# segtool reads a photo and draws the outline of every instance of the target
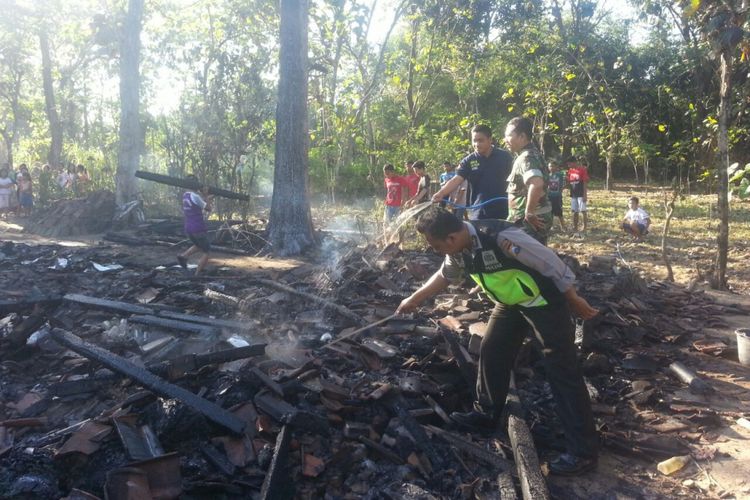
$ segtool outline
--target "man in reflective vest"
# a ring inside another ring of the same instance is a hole
[[[444,209],[432,207],[418,220],[417,229],[437,252],[446,255],[442,266],[421,288],[400,303],[397,313],[408,313],[451,284],[461,284],[467,275],[478,284],[495,304],[481,344],[477,385],[477,399],[472,412],[451,414],[451,419],[465,428],[494,428],[497,424],[505,403],[514,361],[530,326],[543,348],[545,371],[564,430],[567,450],[549,464],[551,473],[566,475],[579,474],[596,468],[598,442],[588,393],[576,355],[575,330],[570,313],[589,320],[599,312],[575,292],[573,272],[549,249],[510,222],[497,220],[461,221]]]

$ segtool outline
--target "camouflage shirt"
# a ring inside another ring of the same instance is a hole
[[[541,215],[551,212],[551,208],[547,193],[549,174],[545,161],[541,154],[533,144],[529,144],[521,152],[514,161],[511,173],[508,178],[509,215],[508,220],[514,222],[523,219],[525,214],[528,194],[528,188],[526,184],[531,177],[542,177],[544,193],[539,200],[534,211],[534,215]]]

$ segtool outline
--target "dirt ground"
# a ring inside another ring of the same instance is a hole
[[[597,471],[578,478],[549,478],[550,491],[555,498],[627,499],[632,498],[750,498],[750,430],[735,423],[717,432],[709,432],[701,438],[702,449],[707,456],[702,460],[694,460],[682,470],[668,477],[658,472],[655,463],[614,453],[604,448]],[[582,236],[555,234],[550,245],[585,262],[592,255],[616,255],[620,261],[641,270],[652,278],[663,279],[665,274],[660,255],[661,238],[653,232],[644,243],[633,243],[616,232],[616,224],[624,211],[616,209],[629,192],[617,193],[615,201],[608,198],[613,195],[599,191],[592,193],[592,223],[589,231]],[[687,391],[682,396],[688,401],[704,404],[719,411],[727,421],[736,421],[739,416],[750,417],[750,367],[743,367],[737,361],[703,354],[693,350],[690,354],[695,366],[700,366],[699,374],[708,378],[719,391],[708,400],[699,400]],[[696,269],[709,264],[716,245],[708,230],[698,237],[686,239],[683,232],[696,223],[684,214],[676,219],[674,236],[670,240],[673,251],[676,281],[686,284],[698,276]],[[300,260],[218,255],[212,265],[243,271],[264,270],[272,277],[275,271],[284,271],[308,264]],[[23,233],[23,221],[0,221],[0,239],[31,244],[58,244],[66,246],[95,246],[100,244],[98,235],[66,240],[53,240]],[[750,289],[747,285],[750,269],[747,263],[750,242],[733,240],[731,249],[730,282],[735,289],[747,294]],[[137,259],[141,266],[173,265],[176,249],[151,246],[139,253],[132,247],[121,247],[107,243],[128,256],[124,259]],[[731,316],[723,319],[731,326],[705,333],[734,341],[734,328],[750,326],[747,316]],[[731,298],[744,301],[750,305],[750,295]],[[658,216],[654,215],[654,229],[660,224]],[[659,193],[652,195],[651,202],[655,204]]]

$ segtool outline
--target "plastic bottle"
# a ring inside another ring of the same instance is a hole
[[[687,464],[688,464],[691,458],[688,454],[685,456],[676,456],[661,462],[657,466],[658,471],[665,475],[669,475],[683,468]]]

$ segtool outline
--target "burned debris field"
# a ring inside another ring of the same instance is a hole
[[[746,303],[664,282],[648,281],[610,256],[596,257],[585,263],[563,256],[577,275],[579,290],[601,313],[593,320],[579,323],[576,338],[602,444],[602,459],[597,472],[564,481],[546,476],[546,457],[564,448],[538,346],[529,338],[518,359],[505,416],[495,432],[468,432],[455,426],[448,414],[471,407],[478,348],[489,312],[483,296],[456,289],[438,297],[430,314],[394,318],[394,308],[436,269],[441,259],[433,253],[358,245],[327,236],[327,255],[279,268],[267,257],[254,267],[230,265],[254,248],[240,248],[207,275],[194,277],[175,264],[163,223],[142,225],[141,231],[109,233],[101,242],[79,247],[6,241],[1,246],[3,292],[0,301],[0,490],[2,498],[372,498],[650,498],[694,495],[742,497],[741,485],[733,492],[710,472],[712,462],[733,459],[722,447],[728,430],[747,439],[750,370],[736,362],[736,348],[720,332],[730,327],[725,319],[749,314]],[[658,472],[655,464],[674,457],[687,457],[684,469],[669,477]]]

